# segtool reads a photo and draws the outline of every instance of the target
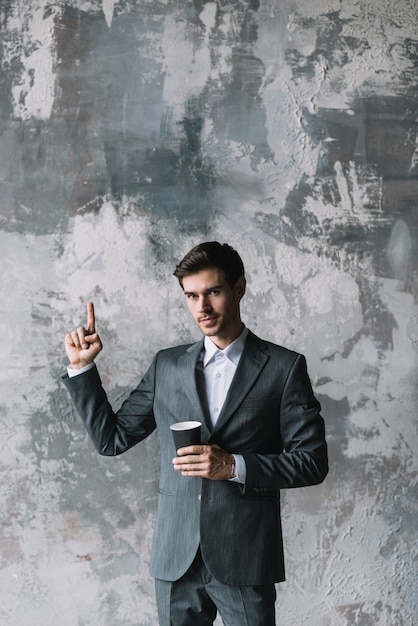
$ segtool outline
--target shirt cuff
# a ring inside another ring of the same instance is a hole
[[[67,366],[67,371],[69,379],[70,378],[77,376],[83,373],[88,371],[94,367],[94,363],[91,363],[79,369],[74,368],[70,366]]]
[[[242,455],[233,454],[235,461],[235,466],[236,476],[230,480],[233,482],[237,482],[245,484],[246,478],[246,464],[244,459]]]

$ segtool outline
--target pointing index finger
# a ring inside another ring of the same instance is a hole
[[[88,334],[94,334],[95,332],[95,320],[94,307],[93,302],[88,302],[87,305],[87,325],[86,329]]]

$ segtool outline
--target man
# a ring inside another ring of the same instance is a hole
[[[194,247],[178,265],[174,273],[183,289],[189,310],[204,336],[199,342],[159,351],[140,383],[115,414],[109,404],[94,362],[103,345],[96,331],[93,304],[89,302],[87,325],[66,336],[65,343],[70,365],[64,381],[89,434],[100,454],[118,455],[141,441],[157,428],[161,446],[161,466],[158,507],[150,570],[155,579],[160,626],[210,626],[219,611],[225,626],[270,626],[275,624],[275,582],[284,581],[283,549],[280,516],[280,490],[317,484],[323,481],[328,471],[326,445],[319,403],[314,397],[303,356],[258,338],[241,322],[240,305],[246,286],[243,263],[237,252],[227,244],[207,242]],[[170,425],[185,420],[202,421],[202,443],[175,450]]]

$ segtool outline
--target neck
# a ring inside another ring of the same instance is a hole
[[[223,350],[240,336],[244,328],[243,322],[240,319],[239,322],[235,328],[230,330],[227,336],[217,335],[213,336],[209,336],[209,337],[217,347],[221,350]]]

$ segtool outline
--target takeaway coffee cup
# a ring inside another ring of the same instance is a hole
[[[173,436],[176,450],[179,448],[201,443],[201,422],[195,421],[176,422],[170,426]]]

